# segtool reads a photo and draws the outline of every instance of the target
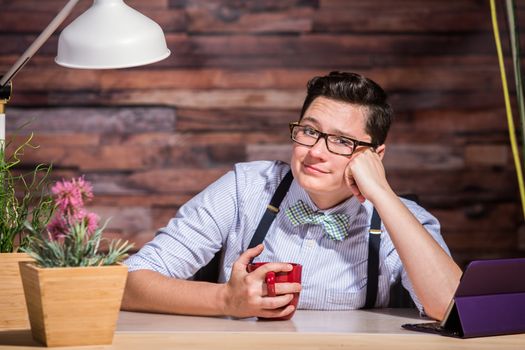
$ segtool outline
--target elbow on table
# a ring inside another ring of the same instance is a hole
[[[423,301],[423,306],[425,314],[429,317],[439,321],[443,320],[446,314],[451,301],[453,298],[455,289],[450,289],[450,290],[442,292],[439,296],[433,295],[430,300]]]
[[[448,303],[442,303],[434,302],[427,306],[424,305],[424,311],[427,316],[433,319],[438,321],[442,321],[446,313],[448,307]]]
[[[440,321],[444,318],[453,299],[462,274],[461,270],[456,266],[454,274],[445,279],[442,280],[435,289],[426,289],[424,295],[420,298],[426,315],[432,318]]]

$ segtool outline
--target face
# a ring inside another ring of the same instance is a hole
[[[344,178],[345,170],[352,157],[356,156],[356,152],[351,156],[343,156],[331,153],[326,147],[325,140],[321,138],[313,147],[306,147],[293,142],[293,149],[291,161],[291,166],[294,177],[305,190],[313,201],[321,210],[332,207],[352,196],[350,189],[346,185]],[[365,132],[366,118],[366,108],[322,97],[318,97],[314,100],[306,111],[301,121],[301,125],[308,125],[322,132],[332,134],[349,137],[360,141],[371,142],[371,136]]]

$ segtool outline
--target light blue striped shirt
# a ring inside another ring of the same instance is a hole
[[[154,239],[125,261],[131,271],[146,269],[156,271],[164,275],[188,280],[203,266],[207,264],[220,249],[224,249],[219,283],[229,280],[232,265],[247,248],[258,224],[264,213],[269,202],[281,180],[289,170],[289,164],[277,161],[256,161],[236,164],[234,170],[227,173],[181,207],[175,217],[171,219],[166,227],[159,230]],[[325,236],[322,226],[307,224],[294,227],[285,214],[285,209],[301,200],[315,210],[319,210],[311,200],[303,188],[294,180],[264,241],[265,250],[254,261],[293,262],[303,264],[302,288],[298,309],[337,310],[357,309],[364,306],[366,295],[368,243],[368,234],[373,208],[368,200],[361,204],[356,198],[352,198],[333,208],[323,211],[327,213],[347,213],[350,218],[350,234],[344,241],[334,241]],[[390,238],[383,225],[380,252],[380,273],[376,307],[387,307],[389,300],[389,287],[401,277],[403,285],[409,291],[420,311],[421,306]],[[442,237],[438,220],[414,202],[401,199],[445,251],[450,254]]]

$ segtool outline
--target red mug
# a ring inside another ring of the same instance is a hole
[[[276,296],[275,287],[275,283],[301,283],[302,265],[295,263],[287,263],[293,266],[293,270],[287,271],[275,272],[271,271],[266,274],[265,281],[267,286],[268,296],[272,297]],[[251,263],[247,265],[247,271],[252,272],[261,266],[269,262],[258,262],[256,263]],[[291,301],[288,305],[293,305],[296,310],[299,299],[299,293],[294,293],[293,299]],[[286,316],[278,318],[263,318],[270,320],[290,320],[295,312],[295,309],[292,313]]]

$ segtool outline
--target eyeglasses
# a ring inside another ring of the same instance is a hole
[[[301,125],[297,122],[294,122],[289,124],[291,135],[291,139],[298,144],[309,147],[313,146],[322,138],[324,138],[326,146],[329,152],[344,156],[351,156],[358,146],[366,146],[374,149],[378,146],[374,144],[357,140],[347,137],[324,133],[309,126]]]

